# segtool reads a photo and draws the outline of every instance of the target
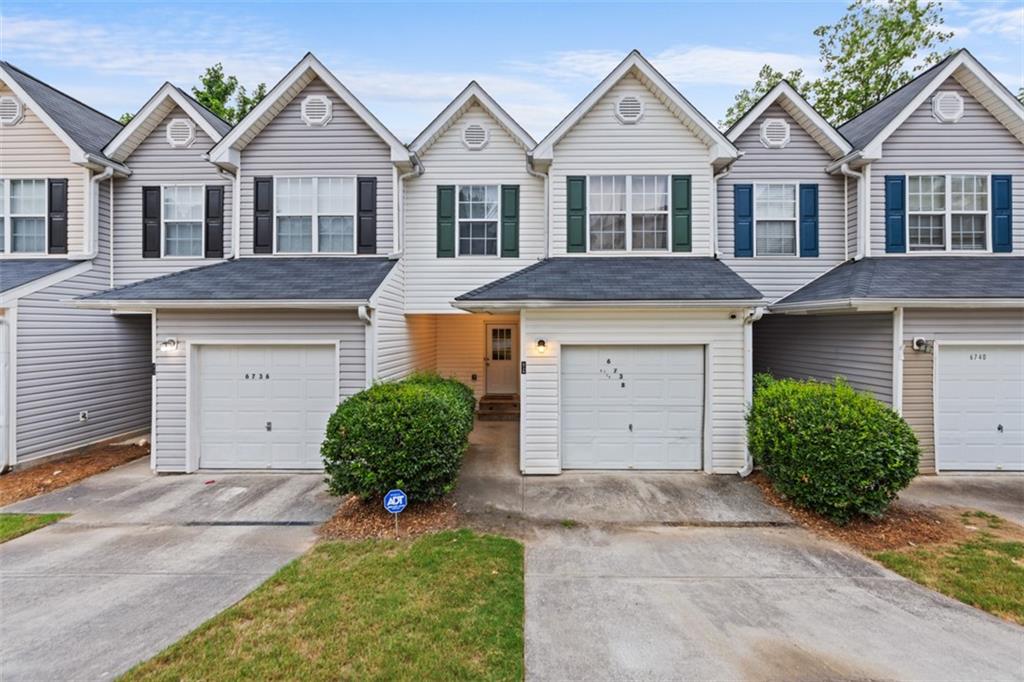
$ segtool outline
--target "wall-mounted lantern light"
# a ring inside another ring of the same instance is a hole
[[[543,338],[536,341],[537,353],[544,354],[547,348],[546,342]]]
[[[178,343],[177,339],[173,338],[167,338],[160,342],[159,346],[159,350],[166,353],[175,351],[178,347]]]

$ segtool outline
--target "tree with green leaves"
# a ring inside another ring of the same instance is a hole
[[[1023,105],[1024,103],[1024,87],[1020,88],[1019,87],[1017,98]]]
[[[208,68],[200,78],[200,87],[193,87],[192,92],[197,101],[229,123],[234,124],[239,121],[266,96],[267,88],[265,83],[259,83],[251,95],[235,76],[226,76],[222,64],[218,63]]]
[[[135,116],[135,114],[129,112],[125,112],[117,119],[122,125],[126,125],[131,122],[131,121]]]
[[[799,69],[793,70],[788,75],[775,69],[766,63],[761,69],[753,87],[743,89],[736,95],[733,103],[726,112],[725,119],[719,122],[720,127],[727,128],[738,122],[753,105],[782,81],[786,80],[804,97],[809,96],[810,81],[805,81],[803,71]]]

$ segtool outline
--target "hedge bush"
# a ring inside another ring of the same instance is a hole
[[[423,502],[438,499],[453,489],[473,425],[475,403],[472,390],[457,381],[426,374],[417,374],[403,381],[377,384],[349,398],[338,407],[329,420],[321,452],[324,459],[329,489],[335,495],[355,494],[364,499],[383,496],[389,489],[400,488],[406,492],[411,502]]]
[[[899,415],[869,394],[857,392],[840,378],[833,384],[787,379],[775,380],[767,374],[755,377],[755,391],[748,419],[749,445],[756,465],[760,466],[776,490],[799,506],[812,510],[839,523],[846,523],[859,514],[877,518],[918,473],[919,444],[912,430]]]

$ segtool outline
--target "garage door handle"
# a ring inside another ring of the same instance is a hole
[[[633,426],[634,425],[630,424],[628,426],[629,431],[632,432],[633,430]]]
[[[1004,431],[1004,428],[1002,424],[998,424],[1000,425],[997,425],[997,430],[1000,434],[1001,433]]]
[[[268,421],[267,421],[265,425],[266,431],[268,431],[268,432],[272,431],[272,422]]]

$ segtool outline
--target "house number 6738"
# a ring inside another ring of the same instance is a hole
[[[247,373],[243,377],[247,380],[269,380],[270,376],[269,373],[259,372],[253,372]]]

